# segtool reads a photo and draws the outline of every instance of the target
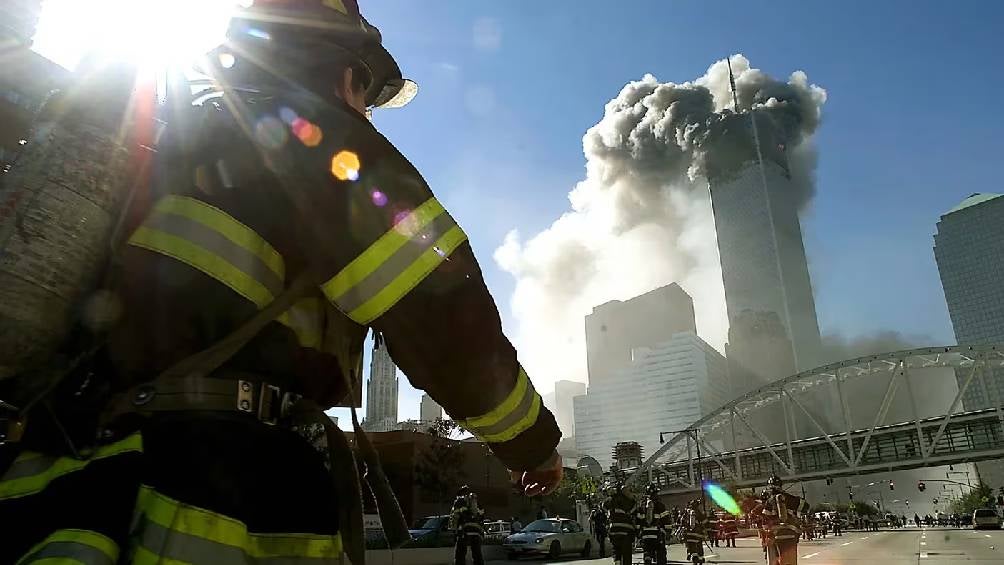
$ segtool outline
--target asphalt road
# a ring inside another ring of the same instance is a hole
[[[1004,564],[1004,531],[982,531],[946,529],[908,528],[901,530],[874,532],[847,532],[841,537],[829,536],[825,539],[802,541],[799,545],[799,563],[807,565],[835,565],[839,564],[872,565],[938,565],[966,563],[970,565],[989,564]],[[745,538],[737,541],[737,548],[706,548],[707,563],[737,563],[764,564],[764,559],[757,538]],[[612,565],[611,558],[586,560],[570,557],[559,561],[564,565]],[[682,545],[671,545],[668,556],[670,563],[686,563]],[[553,561],[538,559],[526,559],[518,563],[540,563]],[[642,561],[642,555],[636,552],[634,562],[639,565]],[[517,563],[506,561],[492,561],[493,565]]]

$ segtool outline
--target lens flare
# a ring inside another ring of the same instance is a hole
[[[255,140],[262,146],[268,149],[273,150],[280,148],[287,142],[288,135],[285,127],[279,119],[271,116],[265,116],[259,120],[255,126]]]
[[[387,197],[384,193],[379,190],[375,190],[371,193],[371,197],[374,204],[379,207],[384,207],[387,203]]]
[[[358,179],[361,165],[358,155],[352,151],[346,150],[342,150],[335,154],[331,162],[331,173],[338,179],[343,181],[348,180],[354,181]]]
[[[320,127],[303,118],[297,117],[292,121],[291,128],[294,134],[305,146],[314,147],[320,143],[322,138],[322,132]]]
[[[298,117],[296,112],[290,108],[286,107],[280,107],[278,114],[282,121],[291,126]]]
[[[711,498],[713,502],[731,514],[738,516],[741,512],[739,505],[731,495],[724,489],[720,486],[713,483],[704,483],[704,489]]]

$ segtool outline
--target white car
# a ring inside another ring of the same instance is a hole
[[[981,508],[974,511],[973,518],[973,529],[1000,529],[1001,525],[1001,519],[995,510],[990,508]]]
[[[521,556],[532,555],[545,555],[552,558],[556,558],[564,553],[579,553],[585,557],[589,555],[592,545],[590,535],[574,520],[556,518],[536,520],[525,526],[523,530],[506,538],[503,543],[503,548],[509,560],[514,560]]]

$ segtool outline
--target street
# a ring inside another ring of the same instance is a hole
[[[849,532],[840,537],[829,536],[825,539],[799,542],[799,563],[810,565],[826,565],[848,563],[897,564],[916,563],[934,565],[962,563],[1004,563],[1004,532],[945,529],[910,528],[894,531],[868,532]],[[744,538],[737,541],[737,548],[706,548],[707,563],[764,563],[758,539]],[[569,557],[557,562],[567,565],[613,563],[610,558],[585,560]],[[677,544],[669,547],[669,563],[686,563],[682,545]],[[642,563],[641,552],[634,555],[634,563]],[[527,559],[520,562],[545,562],[541,560]],[[516,563],[508,561],[491,561],[496,564]]]

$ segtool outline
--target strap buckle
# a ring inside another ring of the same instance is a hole
[[[257,403],[255,403],[255,383],[245,380],[238,380],[237,409],[242,412],[253,414],[263,423],[267,425],[276,425],[281,417],[285,416],[292,405],[300,396],[289,392],[283,393],[280,387],[264,382],[257,384]]]

